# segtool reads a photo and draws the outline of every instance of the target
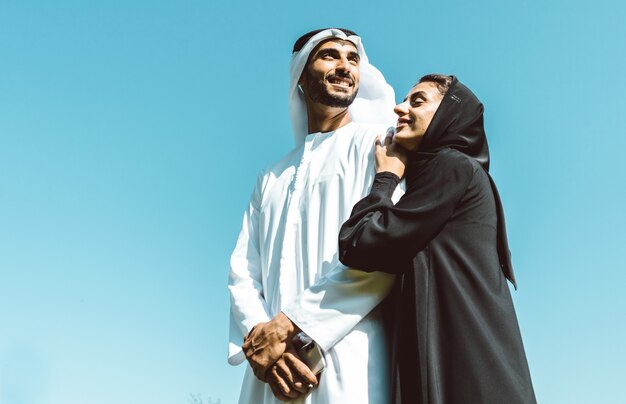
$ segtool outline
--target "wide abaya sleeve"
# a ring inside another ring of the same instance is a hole
[[[339,259],[346,265],[368,271],[380,271],[395,273],[404,268],[389,262],[401,262],[412,258],[427,245],[452,218],[472,179],[476,169],[467,157],[451,149],[447,149],[440,152],[422,165],[413,176],[404,196],[394,205],[390,197],[398,178],[391,173],[380,173],[376,175],[370,194],[355,205],[350,217],[342,226],[339,236]]]

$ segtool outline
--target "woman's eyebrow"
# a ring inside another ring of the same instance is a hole
[[[426,92],[422,91],[418,91],[410,95],[410,99],[413,100],[417,98],[421,98],[425,100],[427,100],[427,96]],[[404,102],[408,99],[406,98],[402,101]]]

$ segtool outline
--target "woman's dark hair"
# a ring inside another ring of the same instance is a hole
[[[418,83],[427,82],[431,82],[435,84],[439,92],[443,95],[445,95],[449,89],[449,88],[452,83],[452,76],[439,74],[429,74],[424,76],[419,79]]]

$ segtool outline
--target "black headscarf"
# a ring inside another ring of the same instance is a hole
[[[483,168],[489,177],[496,204],[498,228],[497,245],[501,269],[508,280],[517,288],[509,251],[503,207],[495,184],[489,173],[489,151],[483,121],[483,105],[473,93],[452,75],[452,82],[423,137],[422,141],[417,152],[412,155],[406,174],[408,183],[412,182],[411,178],[419,175],[420,167],[442,150],[448,148],[455,149],[477,161]]]

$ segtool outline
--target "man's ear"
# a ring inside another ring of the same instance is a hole
[[[303,88],[304,86],[305,80],[306,82],[305,77],[306,71],[304,71],[301,75],[297,83],[300,90],[300,91],[304,92]]]

